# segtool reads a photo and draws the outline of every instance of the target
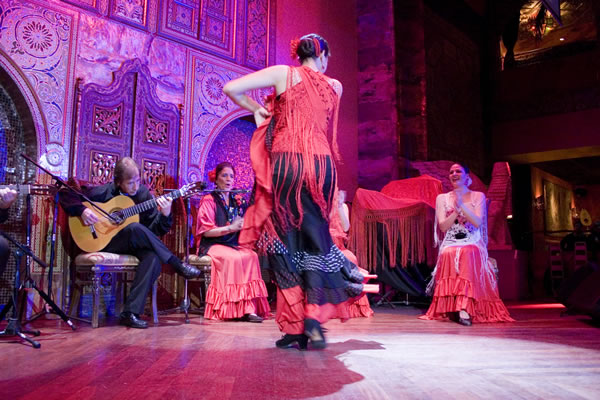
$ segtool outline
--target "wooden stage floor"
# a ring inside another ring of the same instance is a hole
[[[96,330],[81,322],[75,332],[59,320],[37,320],[32,327],[42,330],[40,350],[4,337],[0,342],[0,399],[303,399],[307,398],[346,399],[600,399],[600,329],[585,317],[569,316],[561,317],[562,306],[555,304],[517,303],[508,305],[515,323],[477,325],[465,327],[449,322],[423,321],[416,318],[422,311],[412,307],[377,308],[372,319],[356,319],[343,323],[332,321],[326,324],[329,346],[323,351],[280,350],[273,346],[280,335],[273,319],[261,323],[204,321],[201,316],[193,315],[191,324],[185,325],[181,314],[161,316],[159,325],[145,330],[128,329],[111,323]]]

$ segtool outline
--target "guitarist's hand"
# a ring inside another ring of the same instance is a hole
[[[157,197],[156,202],[159,207],[160,211],[164,216],[168,217],[171,213],[171,211],[173,199],[169,197]]]
[[[17,193],[16,191],[9,188],[0,188],[0,208],[5,209],[10,207],[16,199],[17,197]]]
[[[81,216],[82,221],[85,226],[89,226],[94,224],[98,222],[98,218],[96,214],[89,208],[86,208],[83,212]]]

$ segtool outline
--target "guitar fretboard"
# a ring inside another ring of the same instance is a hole
[[[124,209],[119,212],[126,218],[128,218],[132,216],[157,207],[157,198],[169,198],[176,199],[182,195],[181,190],[175,190],[164,195],[135,205]]]

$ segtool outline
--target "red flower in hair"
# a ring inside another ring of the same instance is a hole
[[[297,52],[300,44],[300,39],[296,38],[296,39],[291,40],[290,45],[291,54],[291,58],[294,60],[298,58]]]
[[[216,174],[216,169],[214,169],[208,172],[208,177],[209,181],[214,183],[215,182],[217,177]]]

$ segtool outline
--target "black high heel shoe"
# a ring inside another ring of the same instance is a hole
[[[326,342],[324,334],[319,322],[314,319],[304,319],[304,333],[310,340],[312,347],[316,349],[324,349],[326,346]]]
[[[305,334],[285,334],[282,338],[276,341],[276,347],[283,349],[291,347],[294,343],[298,343],[298,350],[304,350],[307,348],[308,338]]]
[[[468,316],[468,318],[462,318],[460,315],[460,311],[458,314],[458,319],[456,322],[461,325],[466,326],[471,326],[472,324],[472,320],[470,315],[465,311],[465,312]]]

